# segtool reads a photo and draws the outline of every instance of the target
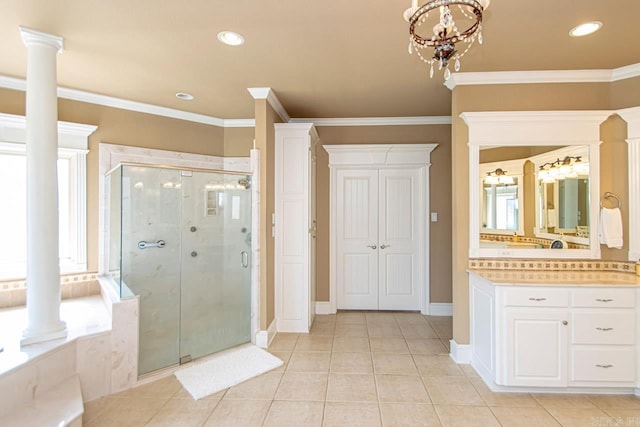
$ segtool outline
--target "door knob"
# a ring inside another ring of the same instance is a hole
[[[387,245],[383,244],[379,247],[382,249],[384,249],[390,247],[390,245]]]
[[[368,247],[375,250],[376,248],[377,250],[377,246],[375,245],[367,245],[367,247]]]

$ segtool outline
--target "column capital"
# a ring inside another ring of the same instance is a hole
[[[54,48],[59,52],[63,52],[64,39],[61,37],[41,32],[35,30],[20,26],[19,29],[21,37],[24,43],[27,47],[34,44],[38,44],[50,46]]]

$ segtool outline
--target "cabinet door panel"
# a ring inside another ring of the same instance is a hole
[[[506,311],[506,358],[507,364],[506,385],[561,387],[566,386],[567,382],[566,355],[568,328],[562,322],[568,319],[568,311],[528,311],[515,309]]]
[[[378,170],[345,170],[338,172],[338,212],[339,218],[337,226],[337,309],[378,309]]]
[[[379,173],[379,200],[380,224],[379,228],[380,258],[380,285],[379,309],[412,310],[420,310],[421,287],[424,262],[421,261],[422,252],[420,247],[424,226],[419,220],[418,215],[420,209],[422,189],[420,183],[420,170],[412,169],[381,169]]]

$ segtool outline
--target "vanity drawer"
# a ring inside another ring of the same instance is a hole
[[[636,289],[604,288],[586,288],[584,289],[574,289],[572,295],[572,305],[575,307],[610,307],[635,308],[636,293]]]
[[[610,348],[602,348],[584,347],[586,348],[577,347],[572,350],[572,362],[570,379],[574,381],[591,381],[614,382],[635,382],[635,351],[633,346],[628,347]]]
[[[566,289],[559,289],[540,287],[516,287],[504,289],[504,304],[508,306],[546,307],[568,307],[569,303],[569,291]]]
[[[621,309],[619,310],[601,310],[597,311],[593,310],[574,310],[572,317],[572,343],[577,344],[605,344],[628,345],[635,344],[635,311]]]

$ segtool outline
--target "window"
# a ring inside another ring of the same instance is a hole
[[[0,141],[0,199],[3,203],[0,215],[0,279],[20,279],[26,277],[26,257],[27,253],[26,228],[26,165],[25,124],[24,117],[0,114],[0,133],[4,141]],[[80,125],[60,122],[59,127],[58,176],[59,219],[59,252],[61,273],[86,271],[86,152],[88,135],[96,129],[92,126]]]

